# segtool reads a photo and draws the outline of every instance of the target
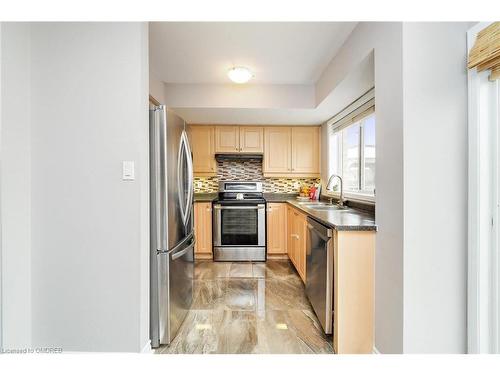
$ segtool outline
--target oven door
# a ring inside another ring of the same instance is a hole
[[[214,246],[227,246],[231,247],[240,246],[245,246],[249,247],[256,246],[265,246],[265,204],[232,205],[214,204]]]

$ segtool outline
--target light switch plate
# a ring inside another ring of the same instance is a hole
[[[122,179],[125,180],[135,180],[135,174],[134,161],[123,161],[122,168]]]

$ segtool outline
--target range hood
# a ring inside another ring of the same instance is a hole
[[[262,154],[248,154],[244,153],[224,154],[217,154],[216,152],[215,157],[216,161],[235,160],[247,160],[251,159],[255,160],[256,159],[260,160],[264,159]]]

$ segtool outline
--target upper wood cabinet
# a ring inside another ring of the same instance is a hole
[[[267,253],[271,255],[279,255],[287,253],[287,203],[267,203]]]
[[[240,143],[240,147],[239,151],[245,153],[264,153],[264,132],[263,127],[251,126],[239,126]]]
[[[320,177],[320,127],[314,126],[271,126],[263,127],[259,126],[201,125],[189,125],[189,132],[193,155],[194,172],[195,176],[215,176],[216,170],[215,153],[230,154],[236,153],[263,154],[263,173],[265,177]]]
[[[214,126],[204,125],[190,125],[188,128],[188,133],[193,156],[193,172],[195,176],[210,176],[216,174],[216,166],[214,144],[214,138],[215,130]]]
[[[320,174],[320,148],[319,127],[291,127],[291,142],[292,146],[291,167],[293,173],[306,173]]]
[[[215,126],[215,153],[234,153],[240,151],[240,147],[239,126]]]
[[[216,126],[215,131],[215,153],[263,153],[264,143],[263,128],[255,126]]]
[[[264,175],[277,173],[278,174],[291,174],[291,129],[288,127],[266,127],[264,131],[264,152],[263,169]]]
[[[265,141],[263,171],[265,176],[272,177],[318,177],[320,174],[320,127],[266,127],[264,133],[264,140]]]

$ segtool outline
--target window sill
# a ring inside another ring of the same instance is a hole
[[[375,205],[375,196],[368,195],[362,194],[358,194],[349,192],[345,192],[344,194],[344,198],[345,200],[357,202],[367,204]],[[340,193],[335,193],[337,192],[331,193],[329,192],[322,195],[328,198],[332,197],[337,199],[337,201],[340,197]]]

